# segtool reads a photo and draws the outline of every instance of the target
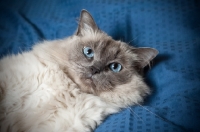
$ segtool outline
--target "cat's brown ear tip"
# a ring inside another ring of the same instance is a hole
[[[81,16],[85,14],[89,14],[90,16],[90,14],[86,9],[82,9],[81,12]]]
[[[87,12],[87,13],[89,12],[85,9],[83,9],[82,8],[81,13]]]

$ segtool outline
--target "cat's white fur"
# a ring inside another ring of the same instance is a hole
[[[0,61],[0,78],[1,86],[0,84],[1,91],[0,120],[0,124],[1,132],[11,131],[15,132],[19,131],[38,132],[57,132],[70,131],[85,132],[95,128],[103,119],[107,115],[118,111],[118,108],[108,104],[98,97],[93,95],[80,92],[78,88],[60,68],[59,66],[51,62],[44,52],[36,51],[35,50],[25,53],[16,55],[8,56],[4,58]],[[48,43],[50,42],[45,42],[36,46],[36,47],[41,48],[45,45],[49,46]],[[55,41],[52,43],[57,44],[64,40]],[[40,59],[47,62],[49,61],[49,63],[42,63]],[[40,56],[44,57],[39,59],[39,55]],[[37,55],[34,54],[37,52]]]

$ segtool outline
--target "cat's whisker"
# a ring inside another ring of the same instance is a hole
[[[127,107],[130,111],[130,113],[134,116],[135,116],[140,120],[143,122],[145,121],[137,114],[136,113],[135,111],[134,113],[134,109],[133,111],[131,107]]]
[[[168,122],[169,121],[164,118],[158,115],[145,107],[138,103],[135,103],[138,105],[153,115],[158,118],[164,121]]]
[[[129,44],[135,40],[139,37],[139,35],[135,37],[130,41],[127,43]]]
[[[137,105],[138,105],[144,109],[149,112],[153,115],[159,118],[160,119],[164,120],[162,121],[167,121],[168,122],[166,119],[156,114],[145,107],[138,103],[134,103]],[[129,106],[128,108],[130,111],[131,112],[136,115],[136,116],[142,120],[142,118],[137,115]],[[111,92],[113,92],[110,88],[106,89],[109,90]]]

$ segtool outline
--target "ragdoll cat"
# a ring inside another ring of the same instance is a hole
[[[158,54],[158,51],[152,48],[138,48],[132,47],[123,42],[114,40],[109,36],[98,28],[90,14],[86,10],[82,10],[80,18],[78,28],[75,34],[70,37],[61,40],[47,41],[36,44],[31,51],[26,52],[16,55],[10,55],[0,60],[0,131],[3,132],[84,132],[93,131],[103,120],[106,116],[117,112],[122,108],[142,102],[144,97],[150,93],[149,87],[144,82],[139,72]]]

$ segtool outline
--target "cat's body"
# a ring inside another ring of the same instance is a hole
[[[97,28],[91,16],[86,11],[82,11],[79,27],[76,34],[71,37],[61,40],[47,41],[34,45],[33,50],[16,55],[8,56],[0,60],[0,132],[10,131],[15,132],[62,132],[66,131],[73,132],[84,132],[94,130],[107,115],[117,112],[122,108],[141,102],[146,94],[149,94],[149,89],[136,69],[141,69],[149,63],[156,55],[157,51],[153,49],[140,49],[132,48],[123,42],[115,41]]]
[[[34,53],[34,51],[29,52],[4,58],[1,62],[0,68],[1,72],[0,74],[1,82],[1,98],[4,98],[1,102],[1,114],[0,112],[1,130],[3,132],[8,130],[11,131],[30,131],[34,132],[39,131],[44,132],[51,131],[60,132],[68,130],[69,132],[72,128],[77,129],[77,132],[85,131],[91,129],[87,125],[91,126],[94,129],[95,126],[100,123],[104,116],[110,113],[116,112],[117,109],[108,105],[104,102],[98,97],[91,94],[81,93],[78,87],[64,72],[41,53],[41,56],[44,57],[42,63],[40,60]]]

